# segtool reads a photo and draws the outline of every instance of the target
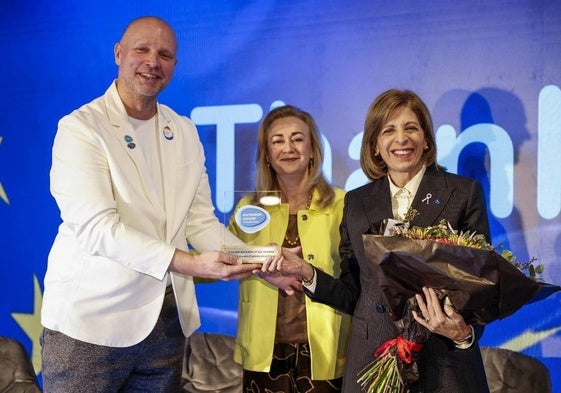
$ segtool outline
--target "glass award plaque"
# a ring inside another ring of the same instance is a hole
[[[268,210],[281,204],[281,195],[280,191],[230,191],[225,196],[225,200],[232,201],[235,206],[229,218],[225,217],[224,221],[225,225],[232,225],[236,227],[240,239],[247,244],[232,244],[225,236],[222,242],[222,251],[236,256],[241,259],[244,263],[258,263],[265,262],[267,258],[277,256],[280,252],[280,246],[268,244],[260,244],[259,239],[272,239],[270,222],[271,218],[270,214]]]

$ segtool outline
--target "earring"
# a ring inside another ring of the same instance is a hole
[[[310,158],[308,166],[308,169],[312,169],[314,166],[314,159],[312,158]]]
[[[268,162],[266,163],[268,168],[270,168],[271,167],[270,162],[266,161]]]
[[[425,145],[424,150],[428,150],[429,148],[429,146],[427,145]]]
[[[379,156],[379,152],[375,152],[374,156],[377,157]]]

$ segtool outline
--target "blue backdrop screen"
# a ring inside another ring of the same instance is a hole
[[[415,1],[382,2],[346,1],[302,1],[297,5],[271,1],[196,2],[99,0],[91,3],[62,0],[54,2],[0,1],[0,46],[3,50],[3,87],[0,143],[0,334],[21,340],[32,355],[36,371],[40,373],[40,307],[47,256],[61,218],[49,191],[50,151],[59,118],[103,93],[117,74],[112,50],[129,20],[142,15],[156,15],[168,20],[178,33],[179,61],[173,81],[159,99],[196,122],[204,145],[217,215],[226,218],[234,205],[224,191],[253,189],[256,136],[259,122],[272,106],[284,101],[307,110],[314,116],[324,137],[326,152],[325,172],[333,183],[349,190],[366,182],[358,161],[364,119],[368,106],[380,92],[392,87],[413,89],[423,98],[432,112],[439,150],[438,161],[453,172],[476,178],[484,184],[491,219],[493,243],[511,249],[522,261],[534,257],[545,266],[544,280],[561,284],[561,177],[558,170],[561,140],[561,2],[548,1],[468,2],[434,1],[429,8]],[[482,345],[510,348],[541,359],[551,370],[561,370],[561,295],[524,307],[512,316],[488,325]],[[237,283],[197,284],[203,322],[201,330],[236,334]],[[552,372],[554,390],[561,393],[561,376]]]

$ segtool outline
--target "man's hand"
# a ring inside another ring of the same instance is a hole
[[[212,251],[202,253],[197,255],[193,255],[181,250],[176,250],[169,267],[169,271],[175,272],[196,277],[220,280],[226,281],[244,279],[250,276],[255,269],[260,269],[261,264],[251,263],[244,263],[236,257],[222,252]]]

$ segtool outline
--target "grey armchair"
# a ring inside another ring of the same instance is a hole
[[[11,338],[4,337],[0,337],[0,393],[40,393],[41,391],[32,363],[26,350],[21,343]]]
[[[519,352],[505,349],[488,347],[481,347],[481,351],[487,377],[490,393],[548,393],[552,392],[551,380],[549,371],[545,365],[537,359]]]

